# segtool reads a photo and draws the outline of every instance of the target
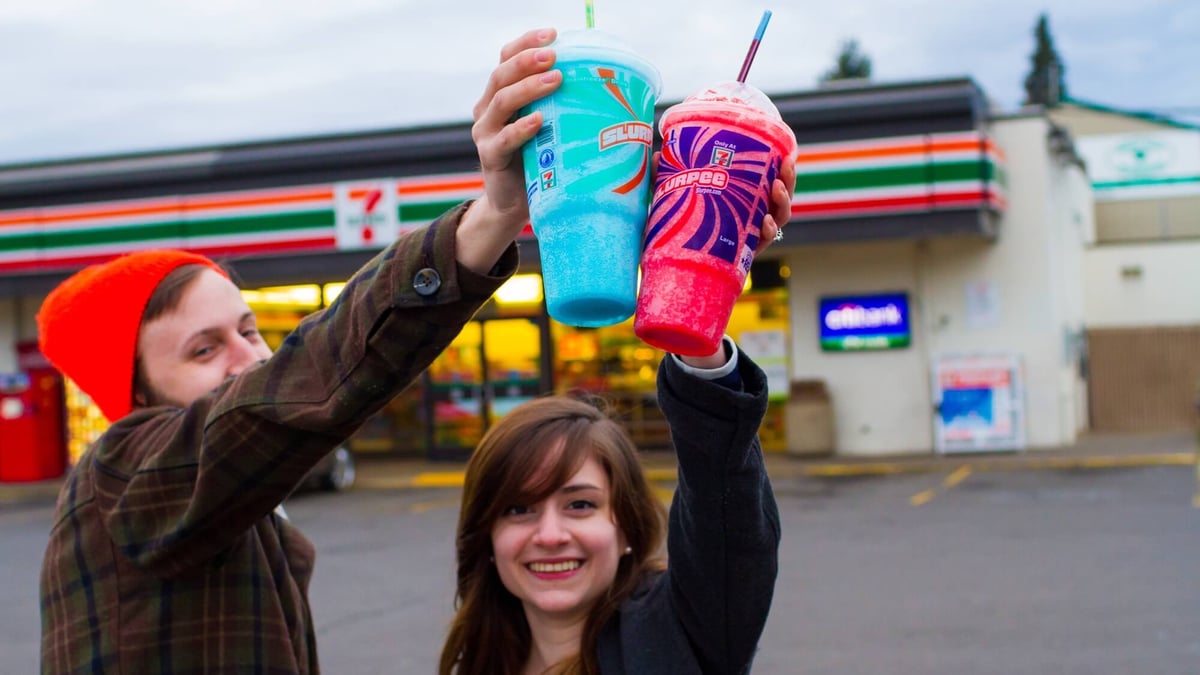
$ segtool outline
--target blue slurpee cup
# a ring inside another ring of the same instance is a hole
[[[615,324],[630,317],[636,308],[638,268],[649,203],[649,163],[653,139],[653,113],[662,84],[657,70],[618,39],[595,29],[562,32],[552,46],[557,52],[556,68],[563,73],[563,83],[552,95],[535,102],[521,113],[543,112],[543,125],[535,139],[524,145],[523,155],[531,222],[538,243],[548,312],[552,318],[569,325],[593,327]]]

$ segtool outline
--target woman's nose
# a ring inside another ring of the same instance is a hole
[[[540,516],[534,538],[536,544],[544,546],[556,546],[567,542],[570,536],[559,515],[552,509],[545,509]]]

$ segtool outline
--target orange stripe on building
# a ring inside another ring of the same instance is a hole
[[[801,149],[797,158],[797,162],[817,162],[890,157],[913,154],[925,154],[926,147],[924,143],[890,146],[835,150],[813,151],[807,152]]]
[[[35,211],[26,211],[13,215],[5,215],[0,212],[0,226],[20,224],[36,224],[40,222],[39,214]]]
[[[447,191],[480,190],[484,185],[482,178],[474,179],[475,178],[456,181],[434,182],[418,184],[398,184],[397,194],[404,195],[426,194]]]
[[[103,218],[158,215],[178,212],[182,210],[180,203],[176,199],[169,202],[158,202],[153,205],[139,206],[127,205],[98,209],[94,207],[72,208],[57,208],[44,210],[39,219],[44,224],[62,223],[73,221]]]
[[[980,150],[982,139],[984,148],[1002,154],[990,138],[980,137],[938,140],[935,136],[930,142],[913,142],[891,145],[876,145],[869,147],[806,151],[801,147],[797,159],[798,163],[805,162],[842,161],[860,159],[883,158],[915,154],[924,154],[930,151],[939,152]]]
[[[328,188],[297,192],[290,192],[267,197],[261,196],[249,196],[241,198],[233,198],[223,195],[186,197],[185,209],[190,210],[194,208],[205,209],[217,209],[290,204],[313,201],[333,202],[334,196],[333,190]]]
[[[271,206],[313,201],[332,202],[333,194],[332,189],[322,189],[263,196],[249,196],[238,198],[225,195],[177,197],[168,201],[158,200],[138,207],[136,202],[127,202],[122,205],[105,208],[88,207],[45,210],[38,219],[43,223],[50,224],[94,219],[160,215],[183,213],[187,211],[258,206]]]

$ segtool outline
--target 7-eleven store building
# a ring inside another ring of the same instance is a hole
[[[767,450],[865,455],[1034,448],[1070,443],[1087,422],[1077,337],[1082,331],[1082,254],[1091,236],[1091,194],[1068,138],[1041,116],[995,119],[985,110],[983,93],[968,79],[783,94],[775,99],[801,142],[797,191],[786,237],[757,262],[728,329],[772,375],[772,406],[761,432]],[[482,190],[467,124],[227,146],[0,168],[0,374],[0,386],[19,389],[22,373],[52,373],[37,353],[35,313],[49,289],[80,266],[140,248],[181,247],[227,261],[239,277],[268,341],[276,345],[305,315],[329,303],[344,280],[386,242]],[[542,301],[536,241],[528,234],[522,241],[522,267],[421,379],[363,428],[350,443],[356,452],[452,458],[465,456],[486,428],[519,402],[544,392],[585,389],[605,393],[642,447],[661,447],[668,438],[654,399],[654,371],[662,354],[635,339],[631,321],[603,329],[576,329],[548,319]],[[62,411],[72,457],[105,425],[87,399],[65,382]]]

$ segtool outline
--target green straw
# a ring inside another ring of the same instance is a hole
[[[590,29],[595,28],[594,7],[593,0],[586,0],[586,27]]]

